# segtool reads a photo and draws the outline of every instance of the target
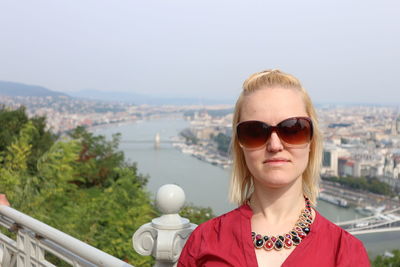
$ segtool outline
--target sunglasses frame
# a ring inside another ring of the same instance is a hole
[[[274,131],[277,134],[282,144],[283,144],[287,147],[300,148],[302,148],[308,145],[312,140],[314,132],[313,125],[311,118],[307,117],[299,116],[301,117],[290,117],[286,119],[283,120],[276,125],[272,126],[262,121],[254,120],[243,121],[236,124],[236,137],[239,144],[242,149],[251,150],[257,150],[265,147],[271,137],[271,135]],[[308,122],[310,126],[310,136],[309,141],[303,144],[292,144],[288,143],[284,140],[282,138],[280,135],[280,124],[288,120],[292,120],[293,119],[299,120],[299,119],[308,121]],[[238,128],[240,124],[244,123],[248,123],[246,122],[257,122],[267,126],[267,133],[268,137],[263,145],[253,148],[249,148],[240,143],[239,138]]]

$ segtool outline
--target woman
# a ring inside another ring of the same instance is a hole
[[[369,266],[369,260],[365,249],[360,241],[323,217],[311,206],[315,204],[319,188],[319,175],[322,153],[322,137],[319,130],[316,113],[308,94],[295,77],[277,70],[268,70],[251,75],[244,83],[242,93],[237,101],[234,113],[232,141],[233,165],[230,193],[231,200],[240,205],[237,209],[199,225],[191,235],[184,248],[177,266],[347,266]]]

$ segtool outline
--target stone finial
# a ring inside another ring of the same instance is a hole
[[[183,206],[185,201],[185,194],[182,188],[174,184],[165,184],[158,189],[156,196],[156,204],[159,210],[164,214],[177,214]]]
[[[167,184],[160,187],[156,195],[156,205],[162,214],[160,217],[153,219],[151,223],[144,224],[136,231],[132,238],[134,248],[140,255],[151,255],[155,257],[156,261],[155,266],[175,266],[184,245],[191,232],[194,230],[197,225],[193,224],[187,219],[181,217],[178,213],[183,206],[185,201],[185,194],[182,188],[173,184]]]

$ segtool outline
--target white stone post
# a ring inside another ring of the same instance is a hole
[[[173,184],[167,184],[160,187],[156,195],[156,204],[163,216],[154,219],[149,223],[142,225],[134,234],[132,238],[133,246],[136,252],[144,256],[152,255],[156,260],[155,267],[171,267],[176,266],[182,249],[191,232],[195,229],[197,225],[190,223],[188,219],[182,217],[178,214],[185,201],[185,194],[182,188]]]

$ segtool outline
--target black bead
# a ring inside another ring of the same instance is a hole
[[[278,239],[275,243],[275,248],[279,250],[283,247],[283,243],[279,240]]]
[[[269,239],[269,237],[267,236],[265,236],[263,237],[264,241],[268,241]]]
[[[293,235],[292,240],[295,245],[298,245],[301,241],[301,240],[298,236],[294,236]]]
[[[310,228],[308,227],[304,227],[306,228],[302,228],[303,232],[307,234],[309,234],[310,230]]]
[[[297,236],[297,233],[295,231],[291,231],[290,234],[293,236]]]
[[[255,241],[255,245],[257,248],[261,248],[264,244],[264,240],[262,239],[258,239]]]
[[[282,241],[284,241],[284,237],[282,236],[278,236],[278,238]]]

